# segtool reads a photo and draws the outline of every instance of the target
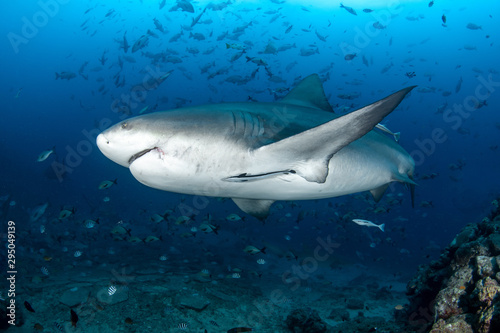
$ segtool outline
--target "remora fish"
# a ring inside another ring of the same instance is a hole
[[[381,124],[377,124],[375,127],[380,130],[392,136],[396,142],[399,142],[400,138],[400,132],[395,132],[395,133],[388,129],[385,125]]]
[[[173,192],[197,195],[230,197],[243,211],[261,219],[268,215],[271,204],[278,200],[302,200],[334,197],[369,190],[378,201],[390,183],[394,181],[410,184],[413,193],[413,183],[414,162],[411,156],[393,140],[385,135],[371,130],[386,116],[394,110],[403,99],[414,87],[405,88],[377,102],[342,116],[335,115],[327,100],[318,75],[314,74],[301,81],[282,101],[274,103],[230,103],[206,105],[148,114],[122,121],[103,132],[97,138],[97,144],[102,153],[111,160],[129,169],[138,181],[150,187]]]
[[[362,226],[373,227],[377,227],[383,232],[384,232],[385,224],[382,224],[378,225],[370,221],[361,219],[353,219],[352,221],[357,224]]]

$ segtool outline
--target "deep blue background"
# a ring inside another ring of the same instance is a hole
[[[222,203],[213,198],[199,211],[196,226],[208,212],[229,232],[223,241],[198,237],[197,242],[224,250],[243,247],[250,243],[273,243],[305,254],[314,246],[317,235],[335,235],[343,245],[341,253],[356,262],[362,253],[365,257],[386,258],[374,264],[391,266],[394,261],[403,263],[412,258],[409,269],[437,254],[466,223],[479,222],[491,207],[491,201],[499,194],[500,92],[498,23],[500,5],[493,1],[437,1],[431,8],[426,1],[402,2],[397,6],[377,5],[372,13],[363,12],[370,2],[344,2],[357,11],[357,17],[339,7],[339,3],[328,1],[303,5],[288,0],[278,4],[268,1],[236,1],[220,11],[207,10],[191,32],[205,34],[206,40],[200,41],[190,38],[187,30],[177,42],[168,41],[202,11],[208,2],[194,2],[195,13],[169,12],[171,1],[160,11],[157,1],[73,1],[58,4],[48,16],[37,1],[10,2],[2,4],[0,55],[2,115],[0,123],[0,195],[15,201],[7,214],[33,239],[40,239],[39,224],[53,225],[40,242],[48,242],[64,231],[80,235],[84,219],[101,217],[102,239],[109,238],[109,230],[119,220],[127,221],[137,235],[160,234],[166,232],[150,225],[149,215],[178,207],[181,200],[192,205],[193,198],[154,190],[139,184],[127,170],[106,159],[84,132],[98,133],[97,124],[102,121],[118,122],[123,116],[112,111],[113,102],[122,95],[130,95],[130,88],[148,78],[148,68],[160,74],[172,70],[172,75],[155,90],[147,91],[145,100],[131,110],[135,116],[144,106],[158,104],[158,110],[175,108],[180,97],[189,105],[226,101],[245,101],[250,96],[260,101],[274,101],[269,89],[292,87],[296,79],[315,73],[330,77],[323,84],[334,110],[343,106],[362,107],[410,84],[419,86],[384,123],[392,130],[401,132],[401,145],[418,159],[417,171],[416,208],[410,208],[409,193],[400,185],[394,185],[392,195],[402,194],[403,202],[384,215],[371,212],[369,203],[354,196],[310,202],[299,202],[300,207],[291,208],[290,203],[282,203],[283,209],[275,208],[265,226],[250,217],[240,226],[223,220],[230,212],[244,215],[229,201]],[[474,111],[456,128],[436,110],[446,102],[448,108],[475,100],[484,80],[495,82],[486,101],[487,105]],[[262,66],[253,81],[243,86],[223,81],[231,75],[249,76],[258,66],[245,60],[245,55],[264,58],[273,74],[284,79],[282,83],[271,83]],[[118,45],[125,32],[130,46],[149,29],[160,37],[150,37],[148,46],[134,53],[125,53]],[[386,225],[386,234],[338,218],[350,211]],[[178,51],[183,61],[179,64],[159,62],[156,68],[142,52],[160,53],[168,49]],[[72,167],[62,181],[50,179],[51,165],[56,159]],[[30,224],[29,215],[34,206],[49,202],[49,207],[42,221]],[[253,22],[237,40],[216,40],[220,34]],[[297,44],[295,48],[276,54],[260,54],[271,40],[276,47],[286,44]],[[69,222],[56,222],[59,211],[65,205],[76,207],[76,214]],[[225,42],[246,46],[247,53],[233,64],[228,60],[239,51],[226,48]],[[428,141],[436,128],[443,129],[446,141],[431,145]],[[40,163],[36,161],[40,152],[55,146],[57,154]],[[119,184],[106,191],[97,190],[101,181],[117,178]],[[55,80],[54,72],[72,71],[78,76],[71,80]],[[40,25],[31,36],[22,35],[26,21]],[[293,228],[299,210],[310,212],[299,225],[301,232]],[[225,67],[230,68],[228,73],[208,80],[208,74]],[[320,53],[301,57],[300,48],[317,48]],[[133,56],[137,63],[124,62],[123,69],[118,66],[118,57]],[[126,86],[115,88],[112,77],[119,72]],[[83,148],[91,149],[79,154],[82,160],[70,160],[71,152]],[[360,97],[352,100],[339,99],[338,94],[360,93]],[[163,34],[154,27],[153,18],[157,18],[168,32]],[[192,242],[175,238],[172,242],[192,249]],[[205,74],[200,74],[200,67],[212,62],[216,64]],[[89,62],[84,71],[87,81],[77,72],[85,61]],[[461,161],[464,165],[461,170],[452,170],[449,165]],[[182,226],[173,232],[172,238],[190,228]],[[374,29],[372,24],[377,21],[387,27],[381,30]],[[201,52],[195,56],[185,50],[193,46]],[[347,53],[358,54],[351,62],[343,59]],[[423,180],[422,175],[438,173],[435,179]],[[103,66],[98,62],[104,51],[108,59]],[[468,22],[481,26],[478,30],[467,29]],[[421,201],[432,201],[433,207],[421,207]],[[286,66],[294,61],[298,63],[287,73]],[[210,47],[216,47],[211,55],[202,55]],[[293,239],[287,243],[282,237],[290,233]],[[315,31],[327,38],[325,42],[317,38]],[[409,79],[405,72],[415,72],[416,77]],[[381,69],[392,63],[392,67],[383,74]],[[459,91],[455,89],[461,77],[463,82]],[[394,219],[399,216],[408,219],[405,223]],[[442,15],[447,17],[446,28],[442,24]],[[106,94],[97,91],[104,83]],[[105,196],[111,197],[108,203],[102,202]],[[108,17],[104,16],[112,9],[116,11]],[[426,142],[427,150],[422,149],[421,142]],[[19,45],[15,41],[27,37]]]

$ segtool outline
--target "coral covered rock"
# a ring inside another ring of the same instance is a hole
[[[438,320],[433,326],[430,333],[472,333],[474,332],[471,326],[466,321],[463,317],[457,316],[450,321],[446,321],[442,319]]]
[[[476,285],[477,296],[480,302],[484,303],[484,306],[490,307],[493,301],[498,295],[500,288],[498,282],[488,277],[478,281]]]
[[[417,275],[408,283],[407,292],[410,299],[410,304],[407,312],[410,328],[419,331],[428,331],[433,333],[450,332],[474,332],[487,333],[500,332],[500,267],[497,258],[500,254],[500,210],[498,209],[480,223],[467,225],[443,252],[438,260],[433,262],[429,265],[420,267]]]

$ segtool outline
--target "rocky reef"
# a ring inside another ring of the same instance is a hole
[[[467,225],[443,252],[439,259],[419,268],[418,274],[407,284],[407,293],[410,303],[406,311],[409,331],[438,333],[451,332],[459,332],[464,333],[471,332],[486,333],[500,332],[500,263],[500,216],[499,199],[492,202],[494,209],[491,214],[479,223]]]

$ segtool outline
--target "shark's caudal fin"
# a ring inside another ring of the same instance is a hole
[[[322,84],[317,74],[312,74],[304,79],[285,96],[280,102],[283,103],[302,106],[316,108],[320,109],[324,111],[333,112],[332,108],[328,101],[324,92]]]
[[[407,183],[408,187],[409,186],[411,197],[411,203],[413,209],[415,206],[415,186],[417,185],[413,180],[413,175],[409,175],[411,182]]]
[[[399,105],[402,100],[415,86],[401,90],[379,101],[326,123],[293,136],[271,144],[261,147],[254,152],[256,157],[261,157],[263,161],[271,159],[279,160],[281,165],[288,165],[288,172],[294,172],[310,182],[324,183],[327,177],[329,161],[335,153],[350,143],[362,137],[370,131]],[[308,84],[303,89],[301,84],[291,91],[292,95],[285,98],[284,102],[292,102],[296,104],[300,104],[296,98],[305,96]],[[305,81],[315,81],[314,76],[309,76]],[[303,102],[307,104],[311,101],[306,98]],[[310,95],[317,95],[313,91]],[[320,92],[324,95],[322,88]]]

